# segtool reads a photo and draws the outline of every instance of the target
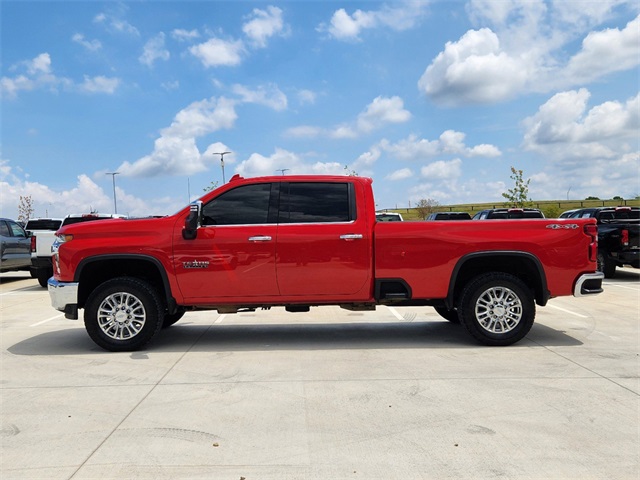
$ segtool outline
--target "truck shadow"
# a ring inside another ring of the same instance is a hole
[[[365,349],[407,349],[414,348],[455,349],[489,348],[474,341],[461,326],[445,322],[326,324],[214,325],[190,325],[186,318],[183,323],[179,323],[161,332],[148,347],[137,353],[152,352],[216,352],[289,350],[293,351],[316,350]],[[81,327],[40,334],[17,343],[7,349],[13,355],[67,355],[105,353],[101,348],[94,344]],[[565,333],[541,324],[535,324],[527,337],[509,348],[528,348],[538,346],[577,346],[583,343]]]

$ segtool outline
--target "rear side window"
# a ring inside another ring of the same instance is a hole
[[[281,200],[279,214],[279,223],[323,223],[346,222],[355,220],[355,210],[352,206],[351,196],[352,187],[350,183],[302,183],[282,183],[281,188]]]
[[[203,212],[202,225],[233,225],[256,224],[268,224],[271,189],[271,183],[264,183],[241,186],[226,192],[207,203],[203,208]]]
[[[59,229],[61,225],[61,220],[51,219],[38,219],[34,220],[29,220],[26,226],[26,230],[48,230],[55,231]]]

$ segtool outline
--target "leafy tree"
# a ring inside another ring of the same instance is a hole
[[[529,187],[530,179],[524,180],[523,177],[523,170],[517,170],[512,165],[510,178],[514,181],[514,187],[501,194],[508,201],[509,205],[515,208],[523,208],[531,204],[532,201],[529,197],[528,189]]]
[[[218,181],[212,181],[208,186],[203,189],[204,192],[208,192],[213,190],[217,188],[218,186]]]
[[[430,199],[420,199],[417,203],[415,208],[419,215],[420,219],[424,219],[430,214],[434,212],[436,208],[440,206],[439,202],[433,199],[429,198]]]
[[[30,219],[34,211],[33,202],[31,195],[25,196],[20,195],[19,199],[18,214],[18,221],[25,223]]]
[[[600,198],[595,196],[589,196],[584,200],[600,200]]]
[[[620,201],[624,200],[623,197],[619,196],[615,196],[611,199],[615,200]]]
[[[345,175],[350,176],[358,176],[358,174],[355,170],[351,169],[350,169],[348,165],[345,165],[344,168]]]

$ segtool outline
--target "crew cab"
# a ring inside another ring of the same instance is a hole
[[[109,351],[138,350],[189,310],[215,310],[226,313],[281,306],[290,312],[308,312],[311,306],[332,305],[355,311],[373,310],[378,305],[407,306],[433,306],[445,319],[462,324],[475,339],[487,345],[510,345],[526,336],[534,321],[536,305],[544,306],[550,298],[565,295],[583,296],[601,293],[602,273],[596,271],[597,234],[595,220],[526,220],[495,222],[450,221],[442,222],[377,222],[371,179],[352,176],[277,176],[245,179],[236,175],[228,182],[170,217],[143,219],[126,219],[67,226],[58,230],[53,257],[54,275],[48,283],[52,305],[74,320],[84,308],[84,325],[91,339]]]
[[[611,278],[615,276],[616,268],[627,265],[640,269],[640,207],[619,206],[617,207],[596,207],[571,210],[563,213],[564,218],[595,218],[598,226],[598,270],[603,272],[606,278]]]

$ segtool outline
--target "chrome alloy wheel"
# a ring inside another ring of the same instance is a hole
[[[475,304],[475,315],[481,327],[490,333],[501,334],[509,332],[517,326],[522,318],[523,314],[523,306],[521,300],[515,292],[508,288],[497,286],[485,290],[478,298]]]
[[[101,303],[98,309],[97,316],[99,327],[105,335],[116,340],[126,340],[135,337],[142,329],[146,320],[146,314],[144,306],[140,299],[135,296],[125,292],[119,292],[107,296]]]

